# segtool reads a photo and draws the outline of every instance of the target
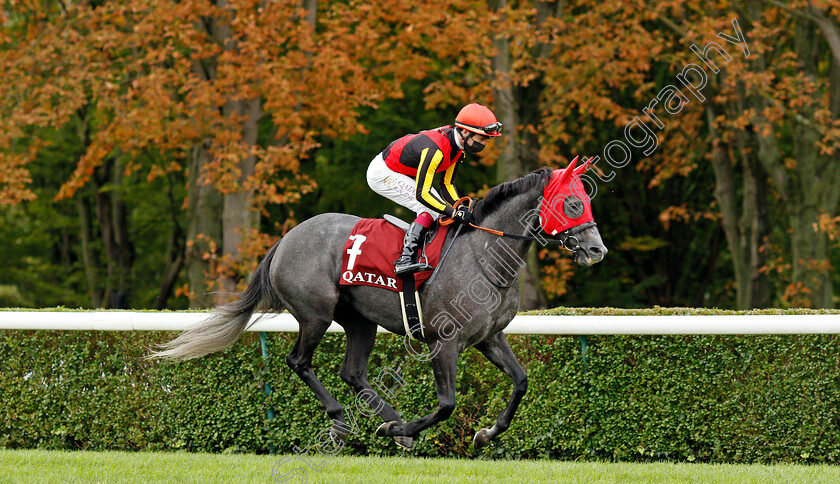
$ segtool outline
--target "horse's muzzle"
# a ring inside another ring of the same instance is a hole
[[[597,263],[603,260],[608,251],[606,247],[602,245],[592,245],[588,247],[580,245],[574,252],[577,263],[582,266],[588,267]]]

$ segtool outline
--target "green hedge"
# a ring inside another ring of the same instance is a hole
[[[489,426],[507,402],[512,383],[477,352],[469,349],[459,360],[458,407],[451,419],[422,433],[413,454],[424,456],[476,456],[484,458],[544,458],[636,461],[665,460],[716,462],[840,462],[840,340],[835,336],[590,336],[585,368],[578,337],[510,336],[511,344],[530,376],[529,389],[510,430],[488,448],[477,452],[470,447],[473,433],[483,426]],[[258,335],[248,334],[227,352],[180,364],[151,363],[140,358],[152,344],[172,338],[172,332],[16,331],[0,331],[0,447],[57,449],[174,450],[225,452],[289,453],[313,444],[317,434],[331,423],[310,391],[285,365],[284,358],[293,343],[294,334],[269,334],[270,363],[263,365]],[[383,369],[400,366],[406,385],[395,385],[393,402],[407,420],[432,411],[437,404],[429,365],[407,357],[400,338],[381,334],[371,359],[371,380]],[[316,371],[326,386],[344,404],[352,403],[352,391],[337,377],[344,349],[344,335],[329,334],[316,352]],[[381,420],[356,413],[361,430],[349,438],[344,454],[400,454],[391,440],[372,435]],[[266,377],[274,391],[267,399],[262,389]],[[275,409],[275,419],[266,420],[266,407]]]

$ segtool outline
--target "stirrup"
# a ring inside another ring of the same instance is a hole
[[[411,274],[424,271],[432,270],[435,268],[424,262],[418,262],[405,265],[395,265],[395,275],[399,276]]]

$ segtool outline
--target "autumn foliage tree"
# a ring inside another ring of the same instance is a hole
[[[58,2],[24,4],[3,12],[10,27],[4,31],[3,138],[3,197],[9,203],[33,198],[26,186],[28,167],[41,145],[37,129],[66,128],[75,117],[85,132],[76,165],[56,199],[72,198],[100,172],[109,172],[116,186],[125,171],[146,171],[148,181],[173,172],[186,172],[187,192],[186,262],[175,256],[170,263],[187,265],[193,303],[202,307],[210,303],[206,281],[237,281],[252,270],[254,258],[270,241],[257,230],[261,206],[297,200],[315,184],[297,171],[299,161],[316,146],[316,136],[349,136],[365,130],[357,121],[357,108],[400,93],[400,83],[425,71],[421,62],[396,46],[376,27],[395,21],[388,12],[360,4],[335,4],[319,15],[314,2],[308,2],[309,12],[296,2],[209,1],[142,1],[65,4]],[[222,289],[235,289],[229,282]],[[378,64],[373,71],[366,64]]]
[[[163,306],[172,293],[188,294],[193,306],[211,305],[214,293],[240,289],[264,249],[295,222],[294,212],[311,215],[312,194],[328,190],[330,180],[313,178],[310,161],[328,144],[369,138],[369,115],[411,90],[422,93],[424,107],[448,122],[462,104],[474,101],[492,105],[505,127],[505,137],[469,164],[475,172],[492,174],[475,186],[461,188],[475,193],[541,166],[563,167],[575,155],[599,156],[590,177],[596,215],[611,251],[610,263],[596,269],[594,280],[645,304],[716,304],[711,287],[725,265],[733,275],[737,307],[778,305],[833,307],[832,256],[840,183],[837,165],[840,101],[840,6],[834,1],[719,0],[702,4],[680,0],[656,2],[453,0],[431,4],[393,0],[343,2],[227,0],[127,0],[123,2],[10,2],[0,8],[0,204],[27,204],[37,196],[32,167],[46,165],[60,138],[74,140],[75,150],[63,150],[54,199],[77,217],[79,249],[92,306],[126,306],[134,287],[130,276],[144,247],[131,237],[132,193],[162,190],[166,250],[160,256],[158,303]],[[575,271],[560,253],[535,248],[521,277],[525,307],[545,305],[567,291]],[[690,63],[704,70],[707,83],[694,95],[676,79]],[[726,48],[714,71],[695,53],[715,40]],[[363,188],[367,153],[347,162]],[[663,94],[672,85],[687,100],[666,110]],[[717,35],[737,36],[733,18],[744,37],[744,49]],[[265,214],[278,205],[285,207],[283,220],[266,220]],[[623,161],[617,141],[629,147]]]
[[[834,302],[827,234],[819,229],[819,217],[836,215],[838,202],[837,137],[838,55],[837,2],[765,2],[756,0],[740,2],[712,2],[699,12],[704,15],[672,22],[672,30],[686,42],[704,43],[711,40],[709,33],[722,32],[735,36],[734,28],[741,28],[746,45],[743,49],[718,39],[727,46],[731,59],[715,57],[724,66],[709,91],[710,101],[705,104],[712,160],[716,174],[716,195],[736,269],[740,307],[764,307],[774,303],[769,279],[772,273],[779,285],[778,301],[795,306],[834,307]],[[679,1],[661,11],[672,18],[686,7]],[[770,224],[774,210],[785,219],[784,231]]]

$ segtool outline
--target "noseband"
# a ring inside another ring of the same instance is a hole
[[[579,250],[585,250],[580,244],[580,240],[575,236],[588,229],[597,225],[593,220],[571,228],[561,232],[555,240],[549,240],[550,243],[556,243],[575,254]],[[570,242],[574,243],[570,246]],[[535,238],[532,240],[539,240]]]

